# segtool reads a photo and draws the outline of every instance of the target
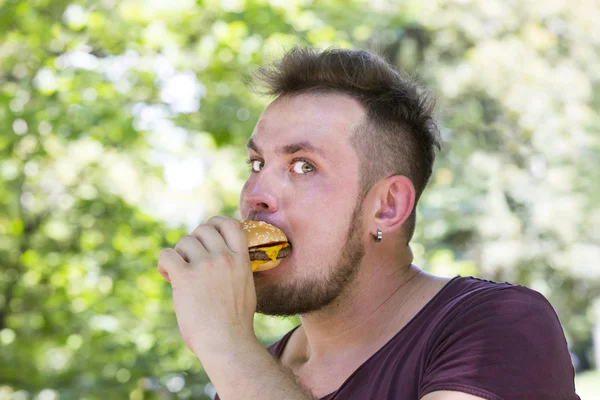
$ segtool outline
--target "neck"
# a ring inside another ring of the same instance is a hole
[[[377,246],[377,251],[371,251],[372,255],[366,255],[361,264],[361,270],[352,285],[337,299],[323,310],[301,316],[302,324],[301,336],[305,353],[305,359],[313,361],[326,358],[330,354],[339,354],[342,349],[349,351],[355,349],[368,348],[368,344],[377,343],[378,338],[389,337],[398,330],[410,307],[410,301],[422,281],[419,277],[421,270],[412,264],[412,252],[408,246],[398,252],[387,249],[379,243],[372,245]]]

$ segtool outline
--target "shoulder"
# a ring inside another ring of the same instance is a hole
[[[524,286],[511,284],[506,282],[501,283],[470,277],[457,280],[451,296],[447,298],[440,318],[436,327],[437,333],[443,337],[449,334],[459,333],[466,336],[481,335],[488,339],[492,337],[496,340],[508,339],[505,334],[510,333],[509,340],[513,343],[521,337],[532,337],[542,334],[549,339],[553,337],[560,342],[564,341],[564,336],[560,322],[556,313],[546,298],[538,292]]]
[[[502,283],[471,277],[462,277],[457,279],[451,295],[447,302],[447,311],[455,313],[484,312],[488,317],[491,313],[501,316],[513,313],[519,313],[542,310],[556,318],[554,310],[546,298],[540,293],[527,287],[506,282]]]
[[[574,398],[573,371],[566,341],[560,322],[554,310],[546,298],[538,292],[523,286],[489,281],[469,277],[457,280],[445,303],[429,341],[425,365],[425,377],[422,383],[422,395],[437,390],[458,390],[475,389],[504,398],[515,398],[529,392],[532,399]]]

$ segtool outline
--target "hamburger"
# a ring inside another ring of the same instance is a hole
[[[262,221],[242,220],[240,222],[248,242],[249,254],[253,272],[264,271],[278,266],[282,259],[290,255],[291,251],[287,236],[278,228],[272,225]]]

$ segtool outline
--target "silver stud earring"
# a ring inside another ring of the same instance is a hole
[[[381,242],[383,237],[383,233],[378,228],[377,230],[377,234],[374,238],[374,241],[377,242]]]

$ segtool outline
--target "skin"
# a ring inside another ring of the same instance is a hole
[[[428,274],[412,264],[412,254],[401,231],[414,206],[415,192],[411,181],[403,176],[392,176],[379,181],[363,199],[359,198],[358,176],[361,168],[356,152],[349,143],[349,136],[365,117],[364,108],[355,100],[343,94],[304,94],[279,98],[265,109],[251,138],[261,152],[249,150],[255,172],[251,173],[240,195],[241,218],[263,220],[277,226],[285,232],[293,246],[292,255],[274,269],[253,275],[250,270],[246,239],[238,222],[224,217],[214,217],[180,240],[174,249],[165,249],[159,258],[159,272],[171,282],[178,324],[186,345],[198,356],[222,399],[307,399],[323,396],[337,389],[348,376],[404,326],[448,281]],[[301,310],[302,326],[294,332],[278,364],[253,335],[253,317],[257,304],[259,310],[275,314],[292,314]],[[308,153],[282,154],[276,151],[287,144],[306,140],[325,154]],[[477,397],[456,392],[436,392],[425,395],[424,400],[476,399]],[[378,228],[383,232],[383,241],[375,244],[373,237]]]

